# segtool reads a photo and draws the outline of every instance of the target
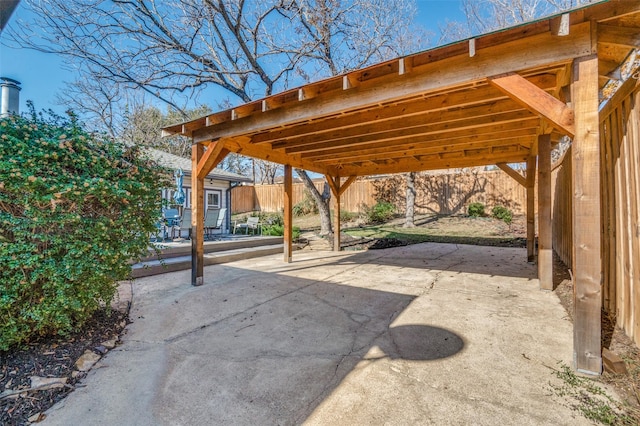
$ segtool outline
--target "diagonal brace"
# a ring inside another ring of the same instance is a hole
[[[515,73],[511,73],[503,75],[497,76],[487,78],[489,83],[532,112],[545,118],[557,128],[571,137],[575,136],[574,116],[573,110],[564,103],[521,76]]]

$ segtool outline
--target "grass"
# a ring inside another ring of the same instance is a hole
[[[633,426],[639,424],[638,413],[627,406],[623,406],[607,394],[604,389],[600,387],[594,379],[578,376],[571,367],[563,363],[559,363],[560,369],[551,368],[554,375],[562,381],[560,385],[549,383],[550,388],[555,395],[566,400],[571,408],[577,411],[586,418],[598,424],[616,426]]]

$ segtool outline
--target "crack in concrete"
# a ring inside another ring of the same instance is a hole
[[[352,267],[335,273],[313,281],[307,284],[269,299],[256,304],[244,310],[217,320],[201,325],[194,329],[189,330],[174,336],[164,339],[163,342],[169,343],[173,343],[181,339],[206,328],[217,325],[222,322],[244,314],[248,311],[255,309],[286,296],[299,292],[317,284],[325,282],[340,275],[358,268],[375,260],[384,256],[380,256],[363,263],[356,264]]]

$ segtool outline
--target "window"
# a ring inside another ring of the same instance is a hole
[[[210,208],[221,208],[221,191],[217,191],[207,190],[206,193],[206,204],[205,209]]]

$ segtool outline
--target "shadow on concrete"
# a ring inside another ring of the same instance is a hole
[[[421,325],[403,325],[389,328],[389,332],[390,336],[396,348],[397,356],[401,359],[419,361],[440,359],[450,357],[461,351],[464,347],[464,342],[462,338],[456,334],[443,328]],[[398,359],[392,355],[391,359]]]
[[[173,421],[186,424],[301,424],[323,402],[362,361],[378,362],[384,359],[395,360],[432,361],[454,356],[465,348],[464,339],[453,331],[422,324],[392,325],[417,297],[412,295],[364,288],[336,283],[326,277],[312,278],[219,265],[205,268],[205,286],[195,288],[187,285],[186,272],[175,273],[165,289],[156,285],[147,296],[139,291],[137,305],[142,310],[132,315],[141,317],[131,328],[128,338],[141,340],[136,328],[144,329],[144,335],[153,335],[165,354],[165,363],[171,367],[161,381],[163,385],[153,405],[173,414]],[[155,292],[168,302],[152,302]],[[143,365],[144,353],[134,353]],[[195,404],[199,410],[187,409]]]
[[[461,244],[421,243],[400,247],[377,250],[373,252],[361,251],[337,252],[327,252],[325,256],[327,269],[333,266],[348,264],[365,264],[403,267],[412,269],[419,274],[421,270],[444,271],[532,279],[538,278],[536,266],[527,263],[526,250],[521,248],[497,247],[484,247],[478,251],[478,247]],[[293,261],[294,265],[298,263],[300,271],[306,268],[307,262],[294,252]]]

